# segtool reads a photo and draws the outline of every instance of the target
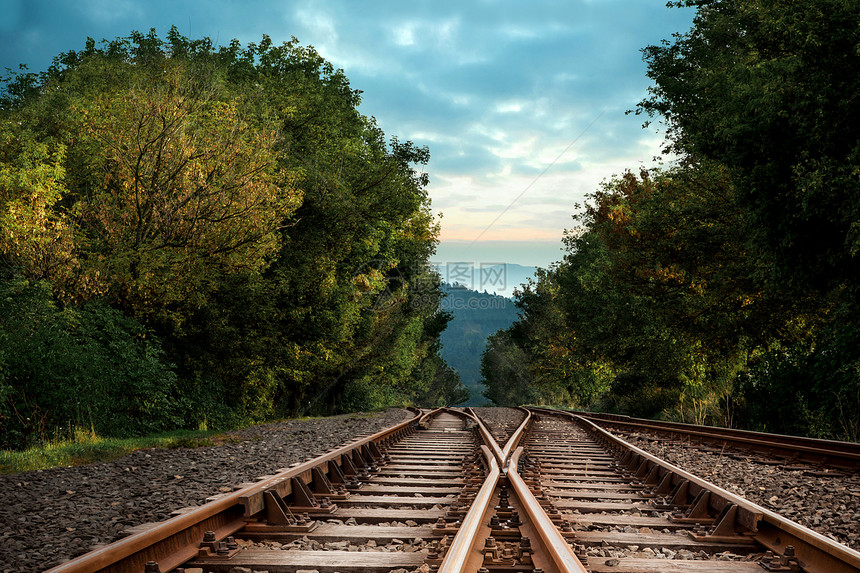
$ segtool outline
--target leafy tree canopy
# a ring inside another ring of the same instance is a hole
[[[97,44],[90,38],[82,51],[62,53],[44,73],[16,72],[3,79],[0,95],[0,250],[11,280],[34,281],[49,288],[59,308],[100,303],[143,325],[159,342],[186,408],[183,425],[203,420],[220,425],[287,414],[379,407],[422,400],[440,404],[462,394],[462,386],[438,355],[438,336],[448,320],[439,310],[440,282],[428,263],[439,235],[426,192],[428,149],[384,135],[373,118],[359,114],[360,92],[316,51],[293,40],[277,46],[265,35],[259,44],[214,46],[210,39],[189,40],[172,28],[164,40],[152,31]]]
[[[692,30],[644,50],[649,76],[654,82],[650,97],[641,102],[638,111],[663,118],[668,123],[670,150],[720,162],[730,170],[763,254],[776,262],[774,279],[800,290],[807,288],[828,289],[845,281],[858,282],[856,259],[860,226],[860,118],[856,112],[860,90],[860,4],[851,0],[703,0],[671,3],[698,7]]]
[[[668,4],[698,9],[691,30],[643,51],[653,86],[636,111],[664,121],[668,127],[667,150],[680,158],[674,167],[616,177],[592,195],[566,239],[568,254],[544,280],[520,293],[524,318],[497,338],[498,349],[486,357],[489,390],[506,387],[492,364],[514,345],[529,368],[538,399],[582,406],[583,401],[551,392],[570,386],[566,372],[552,372],[549,386],[539,384],[537,373],[571,363],[590,375],[597,390],[590,406],[635,414],[744,425],[768,430],[857,439],[860,426],[859,346],[846,343],[858,332],[858,230],[860,226],[860,126],[855,111],[860,83],[860,5],[850,0],[687,0]],[[553,347],[567,360],[545,358]],[[579,377],[575,388],[588,388],[588,377]]]

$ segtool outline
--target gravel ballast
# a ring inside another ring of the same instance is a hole
[[[212,447],[139,450],[117,461],[0,476],[0,573],[41,571],[124,536],[123,531],[131,526],[166,520],[175,509],[203,504],[208,496],[232,491],[237,485],[316,456],[365,435],[373,433],[412,417],[406,410],[393,409],[377,414],[358,414],[266,424],[226,434],[225,444]],[[723,487],[860,551],[860,475],[839,472],[823,477],[815,468],[793,469],[761,464],[742,456],[704,452],[683,444],[661,441],[644,434],[622,434],[627,441]],[[495,431],[516,427],[522,419],[522,412],[505,408],[478,408],[478,412]]]
[[[497,407],[473,407],[472,410],[480,417],[491,433],[495,436],[509,436],[522,422],[525,419],[526,413],[515,408]],[[499,441],[499,446],[504,448],[504,441]]]
[[[632,444],[748,500],[799,523],[856,550],[860,550],[860,474],[830,470],[795,464],[787,467],[765,463],[748,454],[731,451],[716,453],[704,450],[699,446],[660,440],[650,434],[616,432],[615,434]]]
[[[43,571],[99,546],[122,538],[124,529],[145,523],[165,520],[177,509],[203,504],[208,496],[232,491],[236,485],[317,456],[364,435],[375,433],[412,417],[411,413],[402,409],[390,409],[382,413],[349,415],[265,424],[227,433],[223,445],[196,448],[156,449],[138,450],[116,461],[66,468],[58,468],[0,476],[0,572],[10,573]]]

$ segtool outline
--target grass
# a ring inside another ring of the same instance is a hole
[[[152,448],[169,448],[210,446],[224,441],[213,439],[221,432],[202,430],[183,430],[126,439],[101,437],[91,430],[74,429],[72,439],[61,439],[53,440],[39,447],[35,447],[22,451],[0,450],[0,473],[7,474],[58,467],[66,467],[96,462],[111,461],[124,456],[137,449]]]
[[[135,450],[149,448],[174,448],[185,447],[192,448],[210,446],[239,441],[238,439],[223,436],[221,431],[208,430],[205,420],[198,430],[181,430],[132,438],[105,438],[97,435],[92,429],[82,428],[71,428],[71,438],[58,438],[51,440],[40,446],[21,451],[0,450],[0,474],[8,474],[59,467],[67,467],[91,463],[110,461],[123,457]],[[357,412],[349,415],[353,417],[372,417],[375,412]],[[296,420],[307,420],[321,418],[325,416],[304,416]],[[241,429],[247,425],[241,425],[232,429]],[[275,422],[284,420],[271,420]]]

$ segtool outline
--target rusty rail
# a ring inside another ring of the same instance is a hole
[[[169,571],[197,554],[200,542],[206,531],[214,531],[217,539],[223,539],[242,528],[247,518],[263,509],[263,497],[266,491],[273,488],[283,496],[291,492],[291,478],[298,478],[307,483],[311,482],[314,468],[322,467],[327,471],[329,464],[342,465],[344,457],[349,457],[369,446],[405,433],[422,416],[419,411],[413,418],[368,437],[358,440],[242,489],[225,495],[188,512],[160,523],[145,531],[132,535],[102,548],[97,549],[51,569],[45,573],[90,573],[94,571],[143,571],[147,561],[157,561],[161,571]]]
[[[476,496],[445,556],[439,568],[438,573],[459,573],[467,570],[466,565],[472,555],[478,540],[478,533],[491,502],[501,474],[499,466],[493,453],[485,444],[482,448],[489,471],[486,479]]]
[[[522,411],[526,413],[526,417],[520,425],[509,438],[502,451],[502,455],[503,459],[507,460],[513,450],[515,450],[529,425],[530,425],[532,416],[531,412],[523,408],[518,408]]]
[[[474,421],[484,442],[490,449],[494,455],[500,468],[504,468],[506,464],[506,457],[491,433],[477,414],[470,408],[466,408],[466,415]]]
[[[546,554],[561,573],[587,573],[587,570],[575,555],[570,545],[557,529],[543,510],[541,506],[517,471],[519,458],[523,451],[523,447],[518,447],[511,457],[507,472],[507,477],[510,484],[523,506],[531,524],[539,534],[539,541],[544,547]]]
[[[860,469],[860,443],[844,442],[750,431],[746,430],[642,419],[619,415],[598,413],[572,412],[581,417],[607,425],[630,429],[692,437],[707,441],[729,443],[738,447],[771,454],[777,454],[787,458],[802,461],[824,462],[832,465],[854,469]]]
[[[504,448],[501,448],[478,415],[470,408],[466,408],[466,414],[474,420],[479,429],[479,432],[485,442],[494,454],[501,469],[506,467],[512,450],[516,448],[531,421],[531,412],[524,408],[518,408],[526,414],[525,418],[507,440]]]
[[[409,409],[417,412],[419,417],[416,421],[419,426],[423,426],[427,424],[428,420],[434,415],[439,412],[446,409],[444,408],[433,409],[426,412],[420,409],[416,408],[409,408]]]
[[[508,439],[503,450],[481,420],[471,408],[467,408],[465,415],[474,421],[485,443],[482,447],[489,470],[488,475],[465,517],[439,569],[439,573],[456,573],[467,570],[466,564],[478,557],[481,549],[475,545],[480,541],[478,534],[488,510],[501,475],[500,468],[505,466],[510,451],[520,440],[531,419],[531,413],[525,410],[526,418]]]
[[[469,416],[474,417],[482,437],[490,446],[482,446],[490,468],[490,472],[464,520],[439,569],[439,573],[455,573],[474,570],[476,563],[480,564],[481,554],[479,531],[487,514],[502,473],[498,469],[497,458],[502,460],[506,482],[510,485],[525,511],[531,526],[538,535],[537,541],[544,549],[546,557],[559,573],[588,573],[563,536],[557,530],[517,471],[518,459],[524,448],[517,447],[532,418],[531,412],[525,410],[527,416],[509,438],[504,448],[499,448],[491,434],[477,415],[470,409]],[[514,454],[508,458],[513,448]]]

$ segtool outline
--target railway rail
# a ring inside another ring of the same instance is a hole
[[[524,410],[521,424],[492,429],[472,410],[443,409],[417,413],[413,419],[293,467],[50,570],[54,573],[113,571],[212,573],[316,571],[320,573],[433,572],[650,572],[806,571],[810,573],[860,571],[860,554],[721,489],[628,444],[588,420],[572,414],[538,409]]]
[[[758,432],[729,428],[724,428],[633,418],[621,415],[598,413],[574,412],[580,416],[593,421],[602,427],[613,428],[630,432],[640,431],[678,439],[712,445],[717,448],[744,451],[759,455],[767,456],[783,464],[802,463],[847,469],[855,471],[860,470],[860,443],[836,441]]]

